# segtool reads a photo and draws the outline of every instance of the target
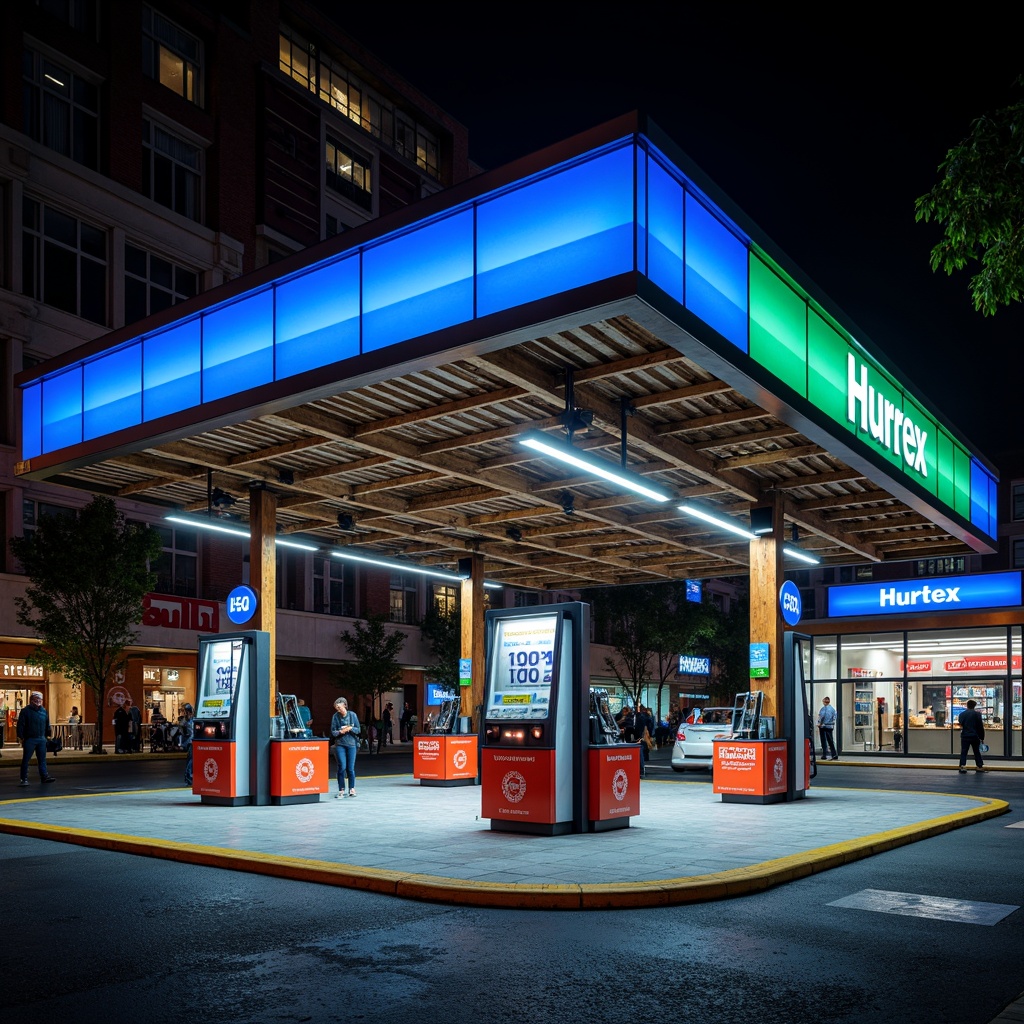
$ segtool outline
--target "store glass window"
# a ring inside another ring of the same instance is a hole
[[[148,6],[144,6],[142,15],[143,33],[143,73],[193,104],[202,105],[202,45],[199,39]]]
[[[99,143],[99,93],[98,84],[72,72],[60,63],[26,47],[23,53],[23,121],[25,133],[35,141],[91,169],[98,169]]]
[[[23,294],[45,304],[102,325],[106,325],[107,267],[107,239],[105,231],[26,196],[22,205],[22,226]]]
[[[835,635],[827,635],[813,637],[813,652],[811,665],[805,667],[805,677],[817,680],[831,680],[837,678],[838,662],[838,650],[837,639]]]
[[[902,632],[871,634],[852,634],[841,637],[839,676],[844,679],[863,678],[890,678],[903,676],[904,636]]]

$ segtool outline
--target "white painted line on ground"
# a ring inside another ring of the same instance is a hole
[[[870,889],[865,889],[827,905],[831,906],[858,909],[876,912],[990,926],[994,925],[1017,910],[1018,906],[955,899],[926,895]]]

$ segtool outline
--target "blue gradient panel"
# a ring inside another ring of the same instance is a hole
[[[356,255],[292,279],[277,287],[275,305],[275,377],[280,379],[359,354],[359,260]]]
[[[44,452],[54,450],[82,442],[82,367],[80,363],[57,376],[43,380],[42,422],[42,438]]]
[[[160,333],[145,337],[143,344],[143,420],[148,421],[196,407],[201,403],[201,323],[198,317]]]
[[[685,203],[685,305],[692,312],[744,352],[748,352],[748,276],[747,247],[724,224],[691,195],[687,193]]]
[[[371,351],[473,319],[473,211],[469,208],[368,249],[363,253],[363,352]]]
[[[634,254],[637,272],[646,275],[648,267],[647,248],[647,175],[646,170],[648,159],[646,153],[638,147],[633,149],[634,157],[634,177],[636,193],[635,204]]]
[[[205,403],[273,381],[273,290],[266,289],[203,316],[202,360],[202,399]]]
[[[22,389],[22,459],[30,459],[42,453],[41,421],[42,417],[42,386],[39,382]]]
[[[997,481],[993,477],[989,476],[989,536],[993,538],[998,537],[998,486]]]
[[[484,316],[633,270],[633,146],[627,146],[558,172],[479,205],[477,230],[477,315]]]
[[[942,577],[921,577],[906,581],[889,581],[833,587],[827,589],[828,613],[829,618],[860,616],[925,614],[1019,606],[1021,602],[1021,571],[1012,572]]]
[[[83,408],[83,435],[86,440],[102,436],[113,431],[137,425],[142,422],[142,343],[136,342],[125,348],[116,350],[84,364]]]
[[[683,214],[684,194],[682,184],[674,178],[655,160],[649,159],[647,163],[648,222],[647,275],[650,280],[675,300],[683,304]]]

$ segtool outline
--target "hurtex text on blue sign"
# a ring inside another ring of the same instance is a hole
[[[965,576],[937,577],[907,581],[890,581],[828,588],[828,617],[841,617],[898,614],[911,614],[986,609],[1017,606],[1021,604],[1021,572],[1007,572]]]
[[[689,655],[680,655],[677,675],[710,675],[710,657]]]

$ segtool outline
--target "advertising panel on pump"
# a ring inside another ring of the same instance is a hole
[[[206,653],[209,661],[202,674],[201,685],[196,718],[202,720],[224,718],[230,718],[238,684],[243,645],[243,641],[239,639],[224,639],[206,644]]]
[[[553,666],[558,618],[552,615],[498,620],[495,644],[495,662],[486,717],[491,720],[546,719],[550,712]]]

